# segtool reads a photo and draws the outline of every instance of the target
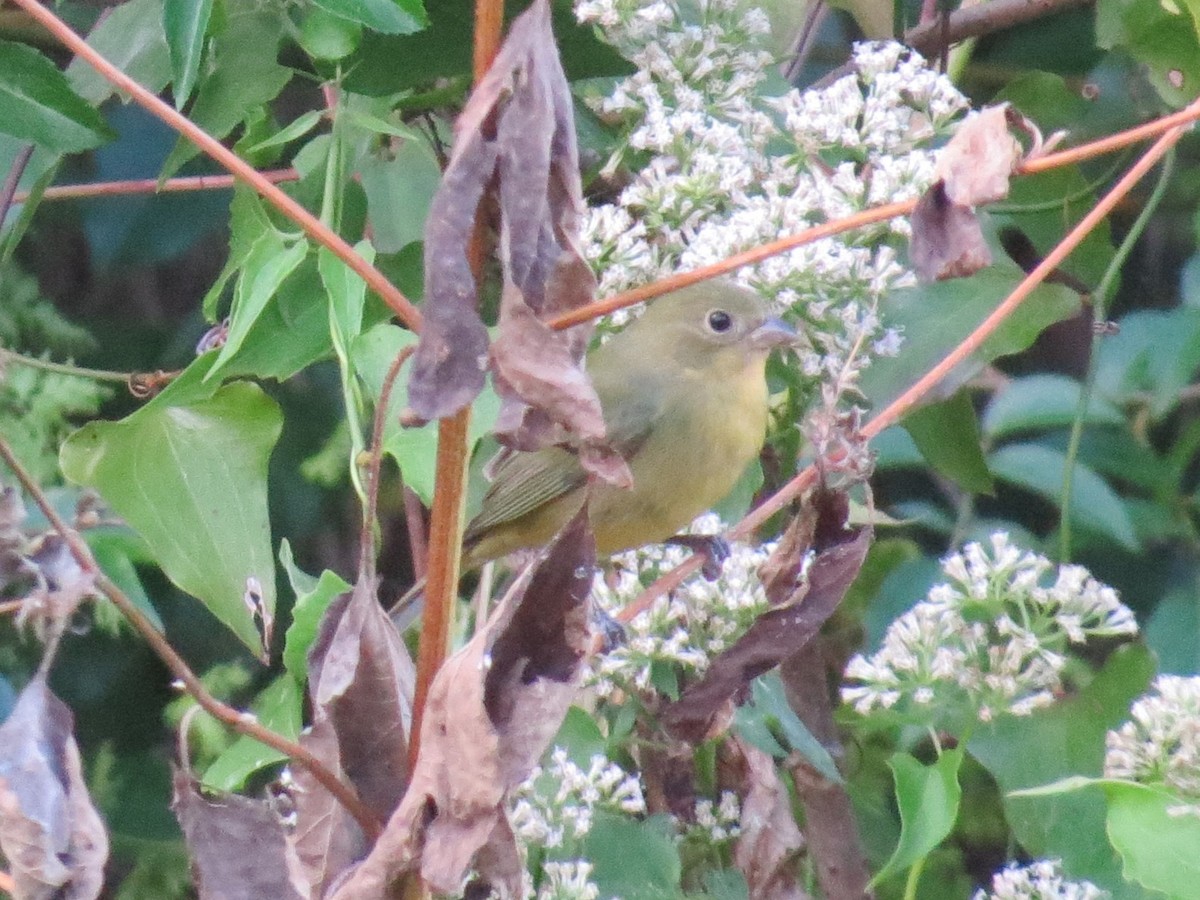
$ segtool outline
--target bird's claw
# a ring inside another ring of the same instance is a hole
[[[704,556],[701,572],[704,578],[709,581],[715,581],[720,577],[724,563],[731,554],[730,543],[721,535],[678,535],[668,539],[666,543],[687,548]]]
[[[597,605],[593,604],[592,609],[592,623],[595,630],[601,637],[600,653],[607,653],[625,644],[627,637],[626,629],[619,621]]]

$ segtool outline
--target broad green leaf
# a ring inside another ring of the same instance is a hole
[[[201,779],[205,785],[216,790],[233,791],[241,789],[248,777],[266,766],[286,760],[286,755],[246,735],[241,735],[207,767]],[[269,729],[292,740],[298,737],[302,723],[302,685],[290,673],[279,676],[260,692],[251,707],[258,722]]]
[[[843,784],[843,778],[827,748],[812,734],[788,703],[782,681],[777,673],[771,673],[759,677],[752,682],[752,703],[742,705],[735,711],[734,724],[739,734],[756,746],[778,759],[785,757],[792,751],[796,751],[826,779],[835,784]]]
[[[1164,789],[1134,783],[1106,781],[1103,786],[1108,801],[1107,834],[1121,856],[1126,878],[1175,898],[1197,897],[1200,884],[1200,817],[1191,812],[1172,814],[1172,809],[1195,804]]]
[[[1128,644],[1110,655],[1103,669],[1078,693],[1025,717],[1002,717],[977,729],[967,746],[971,754],[992,774],[1004,795],[1005,814],[1017,842],[1033,857],[1059,857],[1075,877],[1085,878],[1125,899],[1143,894],[1129,890],[1120,873],[1119,862],[1105,834],[1106,805],[1100,791],[1087,790],[1043,796],[1009,796],[1013,791],[1044,786],[1064,777],[1101,775],[1105,751],[1105,733],[1126,719],[1130,703],[1147,689],[1155,671],[1154,661],[1144,647]]]
[[[966,391],[961,390],[947,400],[921,407],[909,414],[902,423],[929,464],[936,470],[970,493],[991,494],[995,488],[983,454],[979,424],[970,398]]]
[[[1094,533],[1102,535],[1131,550],[1138,550],[1139,544],[1129,513],[1120,497],[1093,469],[1076,460],[1074,467],[1070,515],[1073,523]],[[1048,499],[1061,507],[1063,491],[1063,477],[1067,460],[1062,451],[1035,443],[1006,444],[988,457],[989,468],[997,479],[1032,491]]]
[[[712,900],[750,900],[749,887],[746,882],[744,874],[736,869],[714,869],[704,873],[703,883],[706,894]]]
[[[318,7],[312,7],[305,16],[301,26],[300,43],[304,50],[315,59],[334,61],[342,59],[351,54],[358,47],[362,37],[362,28],[360,24],[330,14]]]
[[[1012,262],[1002,260],[969,278],[950,280],[894,292],[883,301],[881,312],[888,327],[901,327],[906,339],[899,356],[875,360],[863,374],[861,388],[875,410],[881,409],[937,364],[993,311],[1025,275]],[[1060,285],[1043,285],[1034,291],[970,358],[948,375],[939,388],[940,396],[947,396],[978,371],[986,362],[1026,349],[1046,327],[1078,312],[1080,296]]]
[[[1200,308],[1179,307],[1170,311],[1142,311],[1125,316],[1120,322],[1121,332],[1105,339],[1101,344],[1096,358],[1096,383],[1099,392],[1119,404],[1135,397],[1149,403],[1150,411],[1157,421],[1178,406],[1181,389],[1190,383],[1200,364]]]
[[[1054,374],[1038,374],[1015,379],[996,395],[989,404],[983,416],[983,429],[992,440],[1018,432],[1041,430],[1070,426],[1076,418],[1081,390],[1079,382],[1066,376]],[[1092,396],[1083,419],[1086,425],[1122,425],[1125,420],[1120,410],[1102,397]]]
[[[422,0],[313,0],[316,6],[335,16],[357,23],[382,34],[409,34],[423,29],[428,21]]]
[[[248,5],[231,14],[225,27],[211,40],[206,75],[200,83],[188,117],[213,137],[224,138],[252,112],[276,97],[291,78],[292,71],[276,62],[276,51],[282,35],[279,15],[252,11]],[[181,137],[164,163],[159,179],[169,178],[199,151],[188,141]]]
[[[221,273],[206,294],[202,303],[202,311],[207,321],[215,321],[217,316],[223,291],[230,278],[245,265],[251,251],[262,235],[273,227],[258,195],[250,187],[238,186],[230,205],[230,225],[229,254]]]
[[[157,93],[167,84],[171,75],[169,52],[162,26],[161,0],[130,0],[124,3],[111,7],[89,35],[86,42],[107,60],[152,93]],[[66,75],[73,88],[85,101],[97,107],[114,93],[115,88],[86,62],[77,57],[67,66]]]
[[[255,153],[268,148],[285,145],[311,131],[321,120],[324,113],[320,110],[312,110],[301,115],[288,125],[270,137],[247,148],[246,153]]]
[[[21,44],[0,40],[0,131],[57,152],[70,153],[96,147],[113,136],[95,108],[72,90],[64,74],[48,59],[31,47]]]
[[[550,747],[561,747],[566,750],[569,758],[578,765],[586,770],[595,754],[606,755],[607,750],[605,737],[596,720],[590,713],[577,706],[570,706]]]
[[[380,253],[392,253],[415,241],[423,240],[425,223],[432,199],[441,181],[441,170],[431,148],[423,141],[407,140],[390,158],[377,153],[367,155],[359,166],[363,189],[366,193],[374,242]]]
[[[116,422],[92,422],[70,435],[59,456],[64,474],[73,481],[96,489],[110,506],[145,540],[165,574],[179,587],[195,596],[257,654],[262,652],[260,636],[244,599],[248,578],[258,579],[264,608],[274,613],[275,583],[267,505],[267,460],[283,426],[279,407],[258,386],[242,382],[227,384],[206,397],[203,376],[209,361],[201,359],[169,389],[131,415]]]
[[[134,563],[142,554],[134,550],[135,558],[131,558],[130,545],[138,540],[125,529],[101,528],[84,531],[87,543],[101,569],[141,611],[161,633],[164,629],[161,618],[146,593]]]
[[[209,373],[210,378],[223,368],[237,353],[250,330],[286,278],[302,263],[308,252],[307,242],[302,239],[287,245],[281,236],[272,229],[262,234],[248,254],[236,289],[227,339]]]
[[[399,414],[404,407],[409,366],[405,365],[401,369],[392,392],[390,405],[385,417],[384,436],[384,450],[396,460],[407,486],[413,489],[426,505],[432,500],[437,434],[436,423],[429,423],[419,428],[404,428],[399,425]],[[358,373],[370,390],[374,399],[379,397],[386,372],[401,349],[416,344],[416,335],[395,325],[380,323],[358,337],[351,343],[351,358]],[[468,436],[471,445],[490,432],[499,410],[499,402],[492,388],[486,387],[474,402]]]
[[[1158,658],[1160,674],[1190,675],[1200,671],[1200,600],[1194,588],[1194,583],[1188,583],[1168,591],[1157,604],[1149,621],[1142,630],[1143,639]]]
[[[169,49],[173,75],[173,91],[176,108],[182,109],[190,96],[196,80],[214,0],[163,0],[163,26]]]
[[[604,811],[596,813],[592,827],[584,840],[586,857],[593,865],[591,880],[600,890],[600,897],[620,897],[624,900],[678,900],[682,892],[680,888],[681,865],[671,820],[665,817],[654,817],[641,821]]]
[[[335,573],[325,569],[317,579],[305,573],[296,566],[289,543],[286,539],[280,544],[279,561],[288,577],[296,598],[292,610],[292,621],[286,632],[283,656],[284,666],[298,682],[303,683],[307,678],[307,653],[317,634],[322,616],[331,601],[338,596],[351,590],[352,586]]]
[[[962,794],[958,779],[965,749],[959,748],[944,751],[932,765],[927,766],[905,753],[897,753],[888,761],[894,775],[896,799],[902,822],[902,829],[898,845],[890,859],[874,877],[871,884],[876,885],[895,874],[901,873],[933,851],[950,833],[957,817]]]

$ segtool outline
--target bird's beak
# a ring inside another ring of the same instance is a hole
[[[777,347],[794,346],[800,342],[800,336],[794,328],[783,320],[776,317],[769,317],[764,321],[749,334],[750,345],[757,349],[770,350]]]

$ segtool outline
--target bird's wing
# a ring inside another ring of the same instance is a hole
[[[547,503],[585,484],[587,477],[576,453],[563,447],[553,446],[530,452],[506,452],[496,465],[492,484],[484,498],[480,512],[469,524],[465,537],[468,544],[491,528],[514,521]],[[661,404],[648,398],[631,401],[627,398],[606,408],[606,421],[610,445],[628,460],[636,453],[650,433],[655,422],[661,414]]]

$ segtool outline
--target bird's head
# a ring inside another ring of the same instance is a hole
[[[761,364],[773,348],[796,345],[800,338],[794,328],[771,314],[765,302],[754,292],[723,280],[714,280],[685,288],[652,301],[641,318],[627,330],[634,342],[643,346],[645,352],[669,356],[688,369],[716,368],[732,373],[752,364]]]

